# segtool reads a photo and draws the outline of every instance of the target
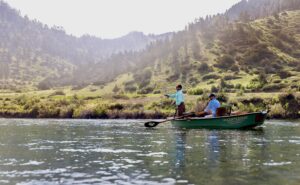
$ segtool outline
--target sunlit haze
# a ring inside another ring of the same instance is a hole
[[[121,36],[133,31],[141,31],[147,34],[153,33],[158,34],[166,32],[182,30],[190,22],[196,18],[223,12],[240,0],[5,0],[14,8],[19,9],[22,15],[27,15],[31,19],[36,19],[50,26],[56,25],[61,26],[69,33],[78,36],[85,34],[89,34],[104,38],[113,38]]]

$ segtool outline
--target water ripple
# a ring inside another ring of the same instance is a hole
[[[234,130],[184,130],[173,128],[171,124],[160,125],[154,129],[145,129],[140,120],[45,120],[0,119],[0,184],[26,184],[30,185],[49,184],[145,184],[219,184],[224,181],[233,184],[256,184],[279,185],[275,182],[286,184],[295,184],[299,183],[300,165],[300,135],[299,122],[269,121],[264,125],[263,129],[258,131],[248,130],[244,131]]]

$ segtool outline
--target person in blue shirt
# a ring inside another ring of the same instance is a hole
[[[185,111],[184,96],[183,92],[182,91],[182,85],[178,85],[177,84],[176,89],[177,92],[173,94],[169,94],[165,95],[166,97],[175,99],[176,101],[176,108],[177,106],[176,114],[177,116],[181,116],[183,115]]]
[[[216,117],[216,114],[217,110],[221,105],[220,103],[216,98],[215,94],[210,94],[209,98],[210,100],[207,106],[203,112],[200,112],[196,115],[202,117],[209,115],[212,115],[212,117]]]

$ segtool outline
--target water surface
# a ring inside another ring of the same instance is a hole
[[[153,129],[144,128],[141,121],[135,120],[30,120],[0,119],[0,184],[210,184],[214,185],[221,184],[237,184],[296,185],[300,184],[300,122],[268,121],[262,129],[245,131],[233,130],[182,130],[174,128],[169,124],[162,124]]]

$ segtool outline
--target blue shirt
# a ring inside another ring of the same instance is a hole
[[[184,96],[182,90],[177,91],[175,94],[168,94],[168,96],[175,99],[176,101],[176,105],[178,106],[182,103],[184,102]]]
[[[215,98],[211,100],[205,109],[205,112],[207,112],[211,111],[213,117],[216,117],[216,112],[217,108],[221,107],[220,106],[220,102]]]

